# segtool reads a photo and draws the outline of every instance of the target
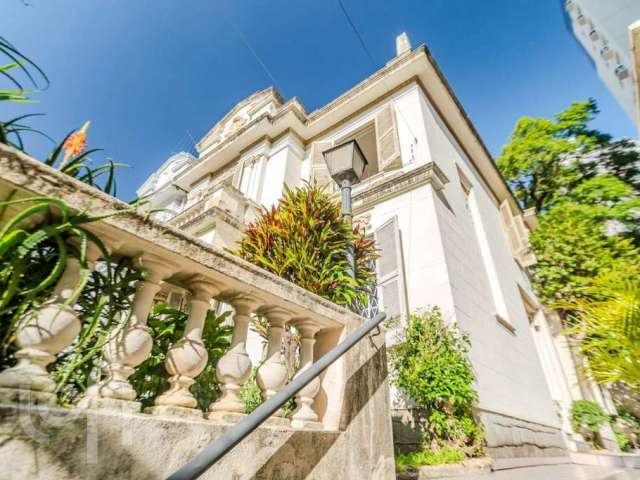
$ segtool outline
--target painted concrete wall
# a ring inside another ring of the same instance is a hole
[[[431,156],[450,180],[443,192],[447,202],[436,202],[436,211],[455,308],[454,314],[461,327],[470,332],[472,343],[471,359],[477,374],[481,408],[557,427],[558,421],[531,334],[528,320],[518,285],[525,287],[524,275],[511,254],[500,220],[497,202],[472,164],[458,146],[425,98],[421,96],[422,110],[427,129]],[[459,179],[459,168],[471,183],[470,208],[466,206],[465,195]],[[513,333],[495,319],[495,313],[499,313],[516,329]],[[484,263],[481,248],[483,243],[487,249]],[[490,275],[497,283],[492,290]]]

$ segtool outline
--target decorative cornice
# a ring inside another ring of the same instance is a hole
[[[435,190],[441,190],[449,180],[435,162],[430,162],[407,171],[401,172],[390,177],[383,177],[377,181],[373,181],[370,185],[366,185],[361,190],[354,193],[352,200],[355,215],[370,208],[388,199],[427,184],[432,184]]]
[[[497,202],[508,199],[514,209],[521,209],[494,163],[492,157],[430,52],[425,46],[421,45],[407,54],[396,57],[379,70],[347,91],[342,95],[317,110],[308,113],[297,99],[290,100],[275,110],[271,116],[267,111],[233,133],[222,142],[201,152],[201,162],[190,169],[194,176],[214,164],[231,161],[226,157],[237,155],[236,151],[246,147],[240,138],[246,134],[251,141],[255,141],[254,136],[278,136],[284,128],[292,128],[307,144],[351,118],[363,109],[378,102],[403,85],[407,86],[415,79],[433,108],[464,153],[475,166]],[[182,178],[185,183],[191,176],[188,170]],[[351,109],[351,102],[356,102]]]
[[[384,78],[392,71],[407,63],[426,52],[426,45],[421,45],[415,49],[408,55],[404,55],[400,57],[395,57],[379,70],[360,82],[349,90],[327,104],[308,114],[307,117],[308,121],[311,122],[337,108],[341,105],[348,102],[353,98],[368,88],[374,83]]]
[[[239,230],[241,225],[240,220],[230,214],[217,206],[212,206],[204,209],[200,214],[183,224],[174,224],[179,228],[183,230],[187,230],[201,223],[205,218],[215,218],[215,221],[222,221]]]
[[[255,92],[238,103],[225,114],[203,137],[196,145],[198,151],[201,151],[206,143],[230,120],[240,109],[253,102],[254,102],[261,107],[270,101],[274,101],[281,106],[284,104],[283,99],[279,92],[272,86],[268,87],[268,88]],[[238,131],[245,129],[241,128]],[[223,143],[227,140],[225,139],[222,143]]]
[[[243,220],[237,218],[215,204],[211,205],[206,205],[211,201],[214,194],[220,189],[224,189],[226,193],[246,202],[246,199],[240,190],[233,186],[220,181],[210,188],[203,198],[185,210],[168,220],[168,223],[182,229],[186,229],[200,223],[203,219],[211,214],[215,215],[219,219],[239,229]]]

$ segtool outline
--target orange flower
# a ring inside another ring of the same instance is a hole
[[[86,149],[87,145],[86,134],[91,122],[87,121],[79,131],[75,132],[68,137],[63,146],[66,150],[64,160],[66,163],[70,158],[80,156]]]

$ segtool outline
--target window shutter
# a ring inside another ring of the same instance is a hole
[[[513,255],[523,268],[534,265],[537,261],[535,256],[531,251],[529,245],[529,231],[524,222],[522,215],[518,215],[514,216],[507,199],[500,206],[500,213],[504,229],[508,239],[509,245]]]
[[[377,143],[377,150],[379,166],[379,170],[389,170],[402,167],[402,164],[395,112],[392,104],[388,103],[376,116],[375,121],[375,131]]]
[[[329,185],[328,189],[329,193],[334,191],[333,186],[334,183],[330,176],[322,153],[332,147],[332,142],[314,142],[311,146],[310,160],[311,162],[311,181],[316,181],[319,186],[324,186]]]
[[[511,208],[507,199],[500,204],[500,212],[503,225],[509,244],[512,254],[516,255],[522,248],[516,225]]]
[[[534,253],[530,251],[527,251],[517,257],[517,259],[520,264],[523,268],[531,267],[537,263],[537,259]]]
[[[529,234],[521,214],[514,217],[514,223],[517,236],[519,240],[520,244],[526,248],[528,244],[528,238]]]
[[[395,317],[400,317],[401,325],[405,325],[408,310],[404,276],[401,239],[398,224],[397,215],[375,230],[375,237],[380,256],[377,262],[378,291],[380,298],[381,309],[387,314],[388,318]]]

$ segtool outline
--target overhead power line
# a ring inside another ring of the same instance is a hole
[[[375,72],[377,65],[363,38],[348,12],[342,0],[337,0],[341,10],[344,16],[358,40],[363,50],[367,56]],[[413,131],[410,124],[406,119],[402,111],[398,108],[398,112],[403,121],[413,137],[416,144],[417,142],[417,138]],[[391,90],[385,78],[383,77],[383,82],[387,88],[387,92]]]
[[[365,43],[363,38],[352,20],[345,7],[342,0],[338,0],[339,5],[347,21],[351,27],[358,40],[369,59],[373,67],[375,68],[376,64],[374,59],[367,47]]]
[[[227,14],[223,10],[223,16],[227,22],[228,22],[238,35],[245,46],[250,52],[258,63],[264,72],[269,78],[273,84],[282,95],[286,97],[286,95],[284,91],[278,83],[265,63],[261,58],[256,51],[252,46],[248,39],[239,26],[234,23]]]

